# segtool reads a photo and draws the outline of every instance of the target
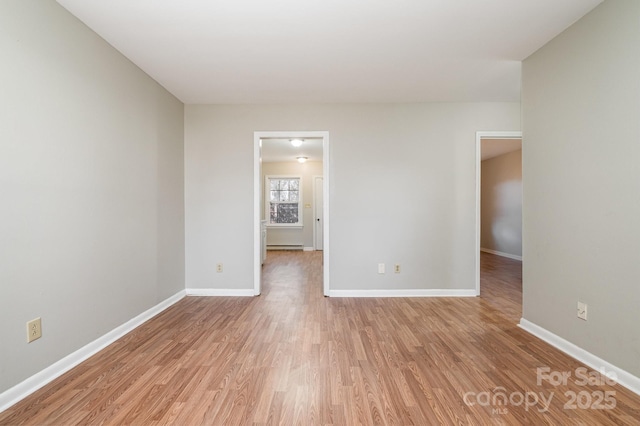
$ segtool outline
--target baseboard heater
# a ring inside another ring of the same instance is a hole
[[[267,229],[267,235],[266,242],[267,250],[304,250],[304,244],[303,229],[297,227],[293,228],[276,228],[272,227]]]
[[[302,251],[304,247],[302,246],[304,245],[267,245],[267,250],[298,250]]]

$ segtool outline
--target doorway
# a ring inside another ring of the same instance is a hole
[[[323,191],[324,180],[322,176],[313,176],[313,199],[314,221],[313,237],[314,245],[314,250],[319,251],[323,251],[323,229],[324,225],[323,210],[323,199],[324,189]]]
[[[475,268],[476,274],[475,278],[476,282],[476,295],[480,297],[480,279],[481,261],[480,261],[482,245],[482,236],[481,232],[482,228],[482,212],[481,208],[482,202],[481,193],[483,146],[483,141],[487,141],[491,140],[496,142],[493,148],[497,147],[498,155],[502,149],[502,154],[506,154],[509,150],[522,149],[522,132],[518,131],[484,131],[482,132],[476,132],[476,241],[475,245],[476,253]],[[495,249],[493,254],[505,254]],[[520,212],[520,226],[521,228],[522,216]],[[521,232],[520,230],[520,250],[521,248]],[[520,179],[520,189],[521,187],[521,177]],[[483,251],[487,251],[486,247]]]
[[[329,133],[324,131],[304,132],[287,131],[277,132],[258,132],[254,133],[254,295],[261,295],[262,263],[262,255],[264,248],[263,237],[263,220],[270,219],[270,215],[265,214],[265,205],[270,205],[265,198],[265,185],[263,177],[263,145],[276,140],[283,140],[291,142],[297,139],[302,140],[321,140],[322,170],[321,183],[317,183],[316,176],[309,180],[312,188],[307,197],[303,194],[304,199],[301,203],[300,209],[311,209],[312,217],[301,226],[308,226],[314,235],[313,242],[310,246],[300,248],[316,250],[318,240],[322,248],[323,294],[328,297],[330,289],[329,278],[329,185],[330,175],[329,152]],[[319,206],[316,201],[316,184],[321,184],[321,201]],[[319,218],[321,227],[316,226]],[[289,231],[296,227],[292,226]]]

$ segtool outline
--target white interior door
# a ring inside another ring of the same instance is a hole
[[[323,250],[323,181],[323,177],[317,176],[314,179],[314,250]]]

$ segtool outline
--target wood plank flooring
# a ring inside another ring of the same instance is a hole
[[[394,298],[384,299],[326,298],[322,296],[321,252],[269,252],[264,269],[263,296],[253,298],[231,297],[187,297],[104,350],[0,415],[0,424],[74,425],[83,424],[267,425],[272,424],[329,425],[536,424],[640,425],[640,397],[619,386],[580,385],[574,375],[579,363],[515,326],[521,315],[521,263],[482,253],[482,293],[480,298]],[[537,383],[537,367],[548,367],[550,372],[572,372],[566,384]],[[612,392],[607,400],[599,401],[600,409],[589,409],[604,392]],[[533,395],[551,403],[534,402]]]

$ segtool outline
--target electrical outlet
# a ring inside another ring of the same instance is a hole
[[[587,304],[582,302],[578,302],[577,305],[577,317],[586,321],[587,319]]]
[[[42,337],[42,333],[41,318],[37,318],[27,322],[27,343],[31,342]]]
[[[384,274],[385,272],[385,264],[383,263],[379,263],[378,266],[378,273],[380,274]]]
[[[218,273],[222,273],[223,271],[223,265],[222,263],[218,263],[216,266],[216,272]]]
[[[399,272],[401,271],[400,264],[395,264],[394,268],[394,272],[397,273],[401,273]]]

